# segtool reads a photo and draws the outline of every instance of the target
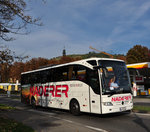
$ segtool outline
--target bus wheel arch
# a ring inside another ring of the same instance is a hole
[[[80,115],[80,105],[78,101],[76,101],[78,100],[74,98],[72,99],[71,100],[69,105],[70,111],[71,113],[76,116],[79,115]]]

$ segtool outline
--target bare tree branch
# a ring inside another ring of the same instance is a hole
[[[14,39],[8,36],[8,35],[12,33],[13,34],[25,34],[30,33],[27,30],[27,26],[31,24],[31,25],[35,25],[40,26],[42,25],[40,18],[33,18],[32,16],[28,15],[25,14],[27,6],[26,2],[23,0],[0,0],[0,38],[5,41],[10,41]],[[19,32],[23,30],[21,29],[26,30],[23,32]]]

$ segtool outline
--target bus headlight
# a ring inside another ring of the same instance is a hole
[[[106,106],[112,106],[114,105],[110,102],[103,102],[103,105]]]

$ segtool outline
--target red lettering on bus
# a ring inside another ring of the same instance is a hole
[[[125,100],[128,100],[128,96],[125,96]]]
[[[54,98],[54,93],[55,89],[54,85],[51,85],[50,88],[50,92]]]
[[[43,94],[43,86],[39,86],[39,96],[42,96]]]
[[[114,97],[112,98],[112,102],[120,101],[131,100],[131,96],[124,96],[122,97]]]
[[[42,86],[30,87],[30,94],[34,96],[36,95],[37,96],[41,96],[45,95],[43,96],[48,97],[51,92],[52,97],[61,97],[61,93],[63,93],[67,99],[68,97],[68,92],[69,88],[68,85],[55,85],[57,86],[51,85],[50,86],[48,85],[44,86],[45,87]]]
[[[61,85],[56,85],[55,97],[61,97],[61,90],[58,88],[61,88]]]
[[[33,95],[34,87],[30,87],[30,94]]]
[[[34,97],[35,95],[39,96],[38,91],[38,89],[36,85],[34,92]]]
[[[131,100],[131,96],[128,96],[129,100]]]
[[[63,85],[61,86],[67,89],[63,90],[62,89],[62,93],[65,93],[65,95],[68,99],[68,89],[69,91],[68,85]]]
[[[44,89],[44,96],[46,97],[50,96],[49,95],[48,91],[49,92],[48,90],[49,86],[45,86]]]

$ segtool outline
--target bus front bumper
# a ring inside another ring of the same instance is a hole
[[[114,113],[126,111],[132,110],[133,107],[133,103],[127,105],[113,106],[108,106],[102,105],[102,114]]]

